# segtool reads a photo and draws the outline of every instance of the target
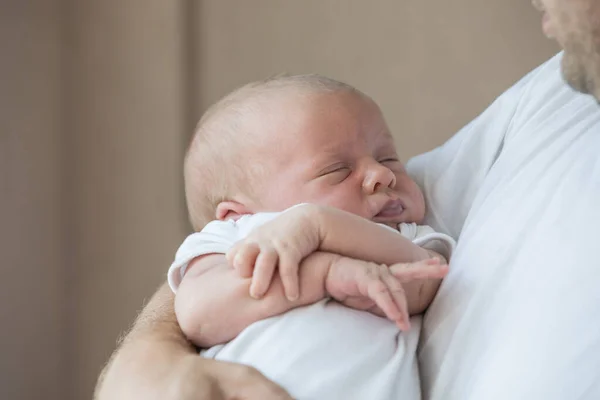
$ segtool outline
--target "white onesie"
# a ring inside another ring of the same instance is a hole
[[[421,328],[421,317],[412,317],[410,332],[401,333],[392,321],[365,312],[351,309],[331,300],[323,300],[315,304],[295,309],[280,315],[251,324],[234,339],[226,344],[215,346],[201,353],[205,357],[250,365],[256,368],[269,378],[283,387],[296,399],[368,399],[372,400],[403,399],[416,400],[421,398],[419,377],[415,353]],[[239,240],[247,236],[252,230],[276,217],[279,213],[262,213],[243,217],[236,221],[212,221],[201,232],[192,234],[183,242],[168,273],[168,280],[172,290],[176,291],[183,276],[188,262],[201,255],[216,253],[225,253]],[[399,232],[417,245],[433,250],[449,258],[455,246],[455,241],[447,235],[434,232],[430,227],[413,224],[399,224]]]

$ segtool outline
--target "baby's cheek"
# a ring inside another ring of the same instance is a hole
[[[420,221],[424,219],[426,210],[424,197],[422,192],[418,186],[414,183],[414,189],[412,195],[415,218],[416,221]]]
[[[333,206],[342,210],[368,219],[372,219],[372,214],[368,205],[363,199],[351,196],[343,199],[337,204]]]
[[[332,185],[321,182],[316,182],[312,185],[308,185],[304,186],[297,196],[300,202],[310,203],[332,207],[358,215],[369,218],[372,216],[368,213],[368,207],[365,203],[365,200],[359,188],[355,188],[354,185],[348,184]]]
[[[424,218],[425,210],[425,202],[423,193],[417,184],[406,174],[402,174],[397,177],[397,185],[396,189],[405,196],[405,198],[411,203],[407,206],[411,207],[410,216],[416,223]]]
[[[361,202],[356,202],[353,196],[349,196],[345,194],[341,195],[334,195],[331,194],[320,197],[315,203],[325,206],[333,207],[344,211],[363,216],[364,212],[363,208],[360,203]]]
[[[281,211],[286,209],[297,204],[306,202],[301,199],[300,200],[296,194],[290,191],[282,190],[278,192],[274,192],[263,198],[262,204],[264,205],[267,210],[277,211]]]

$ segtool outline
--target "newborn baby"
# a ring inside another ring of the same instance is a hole
[[[391,134],[376,103],[351,86],[315,74],[277,78],[245,85],[215,104],[201,119],[185,160],[186,197],[192,223],[197,231],[183,242],[169,271],[169,283],[176,294],[175,307],[179,323],[187,337],[198,346],[209,349],[201,355],[254,366],[299,399],[420,399],[420,391],[415,353],[420,327],[420,317],[407,318],[423,312],[432,300],[446,271],[454,240],[418,224],[426,213],[423,195],[399,161]]]

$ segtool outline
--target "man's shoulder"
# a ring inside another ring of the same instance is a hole
[[[592,96],[576,92],[564,81],[561,70],[563,54],[560,53],[533,71],[526,81],[521,93],[508,138],[541,134],[545,136],[550,132],[556,130],[562,132],[570,131],[577,128],[578,124],[585,120],[600,120],[600,108]]]

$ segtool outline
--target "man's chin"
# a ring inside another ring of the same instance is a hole
[[[561,66],[563,78],[567,84],[577,91],[586,94],[593,94],[594,84],[593,79],[587,76],[586,69],[583,62],[580,57],[565,51],[562,61],[562,65]]]

